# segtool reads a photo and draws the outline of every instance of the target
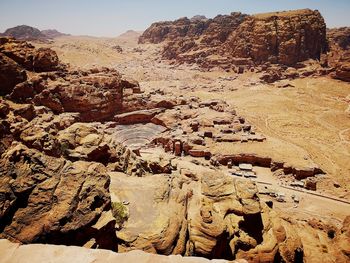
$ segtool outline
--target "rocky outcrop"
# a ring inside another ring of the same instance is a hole
[[[332,74],[331,75],[333,78],[345,81],[350,82],[350,63],[339,63],[336,67],[335,72]]]
[[[78,247],[73,247],[49,245],[41,245],[37,244],[29,245],[21,245],[4,240],[0,240],[0,249],[3,263],[9,263],[20,262],[27,263],[31,262],[42,263],[47,262],[48,257],[51,261],[70,262],[74,258],[74,262],[89,263],[101,263],[106,261],[123,263],[136,262],[172,263],[220,263],[218,262],[224,263],[224,260],[209,260],[204,258],[194,257],[183,257],[179,255],[167,256],[150,254],[142,251],[133,251],[125,253],[116,253],[111,251],[98,249],[90,249]],[[246,263],[246,260],[229,261],[235,263]]]
[[[114,120],[119,124],[125,124],[123,125],[130,124],[143,123],[147,123],[151,122],[152,118],[156,115],[165,110],[160,108],[156,108],[151,110],[146,110],[134,111],[117,115],[114,116]]]
[[[172,22],[168,21],[164,22],[158,22],[151,25],[139,38],[139,43],[160,43],[160,42],[173,40],[177,41],[182,38],[190,38],[188,39],[199,37],[203,35],[206,38],[202,41],[208,43],[215,41],[219,41],[224,42],[228,34],[240,24],[246,15],[239,13],[233,13],[229,15],[220,15],[212,19],[207,19],[202,17],[190,19],[186,18],[181,18]]]
[[[333,261],[346,262],[348,255],[348,228],[345,220],[343,229],[334,226],[321,228],[317,222],[290,219],[287,214],[278,214],[270,199],[266,204],[254,181],[229,175],[227,169],[217,164],[232,166],[244,162],[269,167],[279,175],[293,173],[299,180],[319,172],[314,166],[308,169],[294,168],[281,161],[277,162],[268,157],[251,154],[212,156],[211,151],[217,146],[216,153],[227,150],[215,143],[244,144],[260,143],[267,139],[242,117],[225,101],[214,99],[203,101],[196,97],[172,96],[164,90],[144,91],[136,81],[123,80],[118,72],[112,69],[70,70],[63,68],[39,73],[34,71],[35,49],[26,43],[6,39],[1,47],[5,50],[3,54],[27,71],[28,80],[14,85],[0,102],[0,237],[23,243],[41,243],[84,246],[90,248],[102,248],[122,252],[139,249],[156,254],[171,255],[201,256],[211,259],[247,259],[251,262],[303,262],[315,255],[320,263],[325,256]],[[50,53],[37,66],[49,65],[55,60],[52,51],[41,50],[43,54]],[[216,23],[228,23],[234,16],[239,20],[240,14],[232,14],[228,17],[216,18]],[[207,22],[207,18],[195,17],[189,23],[200,21]],[[205,40],[213,46],[219,45],[216,38],[212,40]],[[316,181],[308,180],[308,188],[315,188]],[[150,260],[155,260],[156,256],[150,256]]]
[[[338,239],[336,240],[339,245],[339,247],[340,251],[348,257],[349,260],[350,258],[350,216],[348,216],[344,219],[343,224],[343,225],[340,231],[340,235],[336,238]]]
[[[12,38],[0,37],[0,53],[11,59],[17,63],[17,66],[29,71],[43,72],[50,71],[54,71],[62,68],[64,66],[59,63],[58,57],[55,51],[47,48],[41,48],[37,49],[32,45],[27,42],[21,41],[16,40]]]
[[[140,249],[153,253],[194,255],[215,258],[233,259],[233,257],[255,259],[251,262],[256,262],[260,259],[265,258],[267,262],[272,262],[278,252],[288,262],[294,262],[294,255],[297,250],[303,251],[301,243],[294,242],[292,246],[282,246],[279,250],[279,244],[285,242],[290,234],[279,237],[276,236],[276,230],[285,231],[276,218],[271,221],[266,207],[260,203],[255,185],[248,181],[241,181],[212,170],[204,170],[200,173],[186,169],[182,176],[170,177],[156,176],[134,179],[111,173],[111,185],[112,203],[124,203],[129,215],[121,230],[117,232],[117,237],[122,241],[118,247],[118,251],[129,251],[135,249]],[[145,206],[139,207],[136,203],[141,197],[144,201]]]
[[[26,99],[32,98],[36,105],[42,105],[52,109],[55,113],[70,112],[79,112],[82,120],[86,121],[105,120],[112,117],[122,109],[123,87],[121,77],[117,71],[113,70],[105,70],[97,73],[85,72],[65,73],[54,81],[44,77],[44,82],[46,82],[46,88],[38,92],[35,91],[35,87],[29,81],[26,85],[32,86],[33,94],[25,98]],[[16,96],[16,99],[23,99],[23,98]],[[18,93],[15,88],[13,93]]]
[[[38,106],[45,106],[51,109],[55,113],[71,112],[80,113],[81,120],[88,121],[103,120],[110,119],[116,114],[122,112],[123,89],[132,89],[140,85],[134,80],[130,81],[122,79],[120,74],[115,70],[106,68],[98,69],[97,68],[86,71],[68,71],[64,65],[60,63],[55,51],[47,48],[41,48],[37,49],[29,43],[15,40],[11,38],[0,38],[0,62],[2,66],[0,70],[1,90],[2,95],[8,94],[11,99],[17,102],[26,102],[33,103]],[[26,71],[30,73],[30,79],[26,80],[27,76]]]
[[[24,25],[20,25],[15,27],[7,29],[5,32],[0,34],[0,36],[11,37],[16,38],[17,40],[38,41],[42,41],[47,42],[47,40],[52,39],[57,37],[68,36],[70,35],[68,34],[62,33],[58,31],[55,29],[40,30],[36,28],[30,26]]]
[[[326,63],[330,66],[336,70],[330,75],[334,78],[345,81],[350,82],[350,53],[349,49],[350,45],[350,30],[349,26],[344,28],[340,28],[328,29],[327,34],[329,41],[330,52],[327,54]]]
[[[59,60],[57,55],[56,52],[48,48],[39,48],[36,53],[33,59],[33,67],[36,72],[42,72],[53,71],[57,69],[59,64]]]
[[[16,85],[10,95],[11,99],[18,102],[32,102],[38,106],[45,106],[49,108],[55,113],[71,112],[80,113],[81,119],[87,121],[104,120],[112,117],[122,109],[123,90],[123,86],[121,77],[117,71],[107,69],[103,71],[93,71],[96,73],[86,72],[67,72],[65,71],[56,73],[42,74],[32,78],[25,82]]]
[[[339,28],[335,28],[327,29],[327,39],[328,37],[330,47],[334,46],[335,45],[339,46],[341,49],[345,50],[349,48],[350,46],[350,27],[343,27]]]
[[[19,83],[24,82],[27,78],[26,72],[14,61],[6,56],[4,54],[0,53],[0,95],[4,95],[8,94],[12,91],[13,87]]]
[[[227,42],[228,49],[230,54],[236,57],[251,58],[257,64],[267,62],[286,65],[294,65],[298,62],[310,59],[320,59],[321,54],[326,51],[326,26],[322,16],[318,11],[313,11],[308,10],[302,10],[272,13],[254,15],[247,18],[230,36]]]
[[[227,16],[218,16],[213,19],[196,19],[192,20],[184,18],[171,22],[163,22],[155,23],[143,33],[139,40],[140,43],[158,43],[166,41],[163,53],[163,58],[174,60],[180,63],[196,63],[206,67],[220,66],[225,68],[232,69],[232,65],[243,65],[250,66],[267,62],[288,65],[294,65],[299,62],[309,59],[320,59],[321,54],[326,52],[326,26],[322,16],[319,12],[307,9],[301,10],[253,15],[243,15],[239,13],[233,13]]]
[[[110,197],[108,192],[109,178],[102,164],[83,162],[68,162],[64,160],[46,156],[35,150],[30,149],[19,143],[4,153],[0,162],[1,185],[0,198],[1,237],[24,243],[40,242],[82,244],[84,239],[90,238],[88,232],[81,234],[94,223],[110,203]],[[80,238],[74,239],[73,235],[80,235]]]

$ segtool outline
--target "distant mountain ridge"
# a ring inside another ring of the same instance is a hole
[[[66,34],[58,31],[59,30],[53,29],[49,29],[45,30],[40,31],[49,38],[54,38],[64,36],[70,36],[70,34]]]
[[[43,30],[41,31],[37,28],[26,25],[20,25],[7,29],[4,33],[0,34],[2,36],[6,36],[13,37],[20,40],[48,40],[57,37],[62,36],[66,36],[69,34],[65,34],[58,31],[54,29]]]
[[[127,30],[127,31],[119,35],[118,38],[138,38],[142,35],[143,31]]]

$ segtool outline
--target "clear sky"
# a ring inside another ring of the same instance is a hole
[[[0,0],[0,32],[4,32],[7,28],[19,25],[24,24],[36,27],[40,29],[56,29],[62,32],[77,35],[108,36],[116,36],[125,31],[130,29],[137,30],[145,30],[152,22],[164,20],[173,20],[183,16],[191,17],[198,14],[213,17],[219,14],[228,14],[233,11],[238,11],[249,14],[264,12],[297,9],[303,8],[318,9],[324,16],[328,27],[350,26],[350,0],[94,0]]]

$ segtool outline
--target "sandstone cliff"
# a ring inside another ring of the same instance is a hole
[[[88,121],[111,119],[114,115],[122,110],[122,104],[123,88],[127,87],[131,88],[138,85],[137,82],[131,83],[122,79],[120,74],[116,70],[104,69],[94,69],[87,71],[69,71],[59,60],[55,51],[47,48],[41,48],[37,49],[29,43],[9,38],[2,37],[0,40],[0,64],[2,65],[0,71],[0,95],[7,95],[13,100],[19,102],[33,102],[37,106],[46,106],[56,113],[71,112],[79,112],[82,120],[90,120]],[[28,79],[28,75],[32,76]]]
[[[139,43],[155,43],[166,42],[162,55],[167,59],[173,59],[181,63],[197,63],[206,67],[221,66],[228,69],[234,65],[254,65],[268,62],[286,65],[294,65],[298,62],[310,59],[320,59],[320,55],[327,50],[326,35],[326,26],[323,18],[319,12],[306,9],[301,10],[252,15],[244,15],[240,13],[234,13],[224,16],[218,16],[212,19],[191,19],[184,18],[171,22],[161,22],[152,24],[139,39]]]
[[[296,11],[282,12],[262,14],[255,15],[248,17],[230,37],[227,42],[229,54],[238,57],[250,58],[256,63],[263,63],[267,61],[273,63],[288,65],[295,65],[297,62],[309,59],[320,59],[320,55],[326,51],[326,26],[322,16],[318,11],[306,10],[298,10]]]
[[[335,72],[333,72],[331,76],[337,79],[350,82],[350,28],[346,27],[340,28],[328,29],[327,34],[329,41],[330,52],[327,56],[327,63],[331,66],[335,68]]]
[[[70,70],[60,63],[54,51],[36,49],[28,43],[1,37],[0,52],[5,65],[0,76],[7,81],[0,103],[0,237],[24,244],[41,243],[84,246],[91,248],[103,248],[121,252],[139,250],[166,255],[179,254],[189,256],[200,256],[212,259],[246,259],[252,262],[300,262],[315,258],[318,263],[325,258],[330,261],[347,262],[349,258],[349,219],[335,226],[330,222],[296,220],[278,212],[262,200],[255,182],[223,173],[219,166],[245,162],[277,169],[283,174],[285,170],[297,177],[309,177],[323,172],[315,167],[303,171],[281,162],[273,162],[271,158],[252,155],[212,156],[205,144],[226,141],[231,143],[262,142],[267,138],[256,132],[251,125],[224,101],[218,100],[201,101],[198,97],[171,96],[163,91],[159,91],[143,94],[137,82],[124,80],[117,71],[110,69]],[[190,21],[207,20],[201,17]],[[130,92],[126,98],[124,91]]]

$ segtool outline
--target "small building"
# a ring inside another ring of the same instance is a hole
[[[235,171],[234,174],[236,176],[243,177],[244,175],[243,171]]]
[[[298,187],[303,188],[304,186],[304,182],[300,181],[292,181],[294,182],[290,183],[290,186],[294,187]]]
[[[239,163],[239,169],[245,171],[252,171],[253,169],[253,168],[252,164],[241,163],[240,165]]]
[[[256,172],[250,171],[241,171],[243,172],[243,176],[247,178],[257,178],[256,174],[254,173]]]

